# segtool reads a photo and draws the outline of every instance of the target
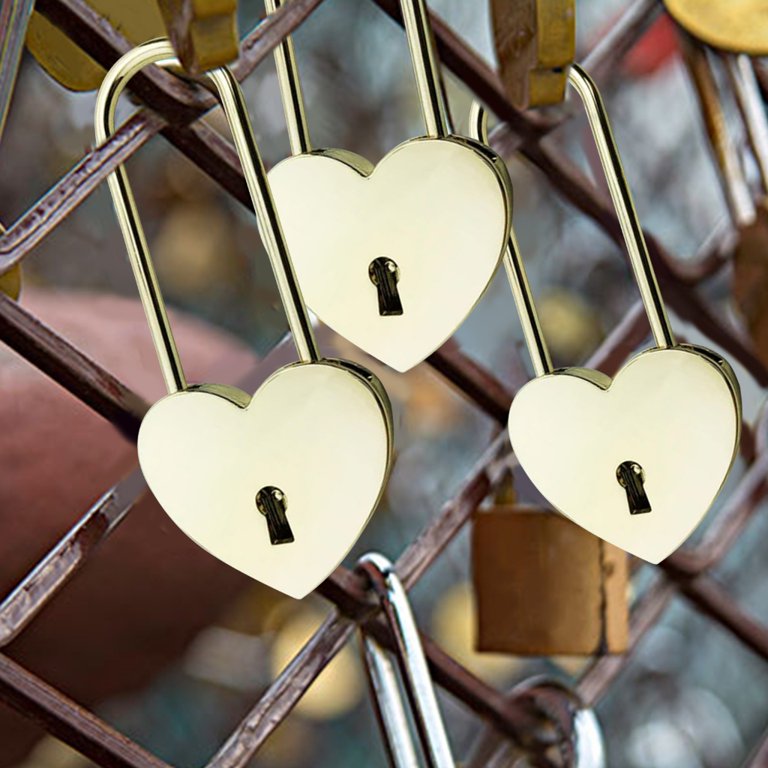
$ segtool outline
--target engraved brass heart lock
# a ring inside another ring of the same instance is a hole
[[[292,155],[270,170],[270,178],[300,283],[310,308],[326,324],[371,355],[401,372],[419,363],[450,337],[477,303],[496,270],[508,237],[511,214],[511,186],[506,168],[496,153],[478,142],[450,133],[438,64],[424,0],[403,0],[401,4],[427,135],[406,141],[388,153],[376,166],[363,157],[341,149],[312,149],[304,113],[302,93],[291,39],[287,37],[275,51]],[[284,0],[267,0],[267,8],[273,12]]]
[[[320,358],[239,86],[229,70],[220,67],[205,75],[217,92],[235,142],[300,361],[277,370],[252,397],[236,388],[218,384],[187,385],[125,169],[121,166],[107,179],[169,394],[154,404],[143,420],[138,439],[139,460],[148,485],[170,517],[194,541],[227,564],[297,599],[311,591],[336,567],[358,538],[377,504],[389,474],[392,450],[392,421],[389,401],[383,387],[370,372],[351,362]],[[179,65],[169,41],[162,39],[143,44],[121,58],[108,73],[97,96],[96,137],[101,144],[114,132],[115,105],[128,80],[149,63],[171,68]]]
[[[654,564],[671,554],[690,534],[708,510],[722,486],[735,457],[741,426],[740,388],[730,365],[712,350],[675,342],[602,99],[592,79],[575,64],[569,72],[569,82],[583,100],[656,345],[631,359],[613,379],[598,371],[584,368],[553,369],[537,317],[523,263],[512,231],[504,262],[536,376],[519,391],[510,409],[509,429],[512,446],[521,466],[539,490],[556,509],[598,537]],[[484,113],[476,104],[472,122],[476,135],[485,136]]]

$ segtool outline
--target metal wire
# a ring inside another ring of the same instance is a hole
[[[111,172],[159,131],[235,197],[248,205],[247,189],[231,145],[195,120],[213,104],[209,95],[156,73],[136,78],[134,93],[146,106],[101,147],[90,152],[0,238],[0,274],[20,262],[76,209]],[[579,692],[588,705],[598,702],[631,659],[640,641],[677,594],[768,662],[768,628],[755,621],[707,574],[736,544],[768,489],[766,440],[741,445],[748,469],[701,544],[679,552],[660,565],[655,583],[633,607],[629,652],[625,656],[596,658],[579,683]],[[360,576],[339,567],[317,591],[337,607],[254,706],[208,764],[208,768],[244,768],[359,625],[385,647],[392,647],[392,639]],[[553,188],[619,243],[622,231],[610,202],[559,152],[539,142],[557,123],[521,114],[507,101],[496,75],[437,17],[431,18],[441,61],[505,123],[505,136],[547,176]],[[0,295],[0,339],[134,440],[146,405],[134,392],[12,301]],[[8,642],[32,622],[124,518],[146,487],[137,471],[99,500],[0,605],[0,645]],[[104,768],[164,768],[168,766],[8,658],[0,654],[0,698]],[[422,634],[422,641],[433,680],[529,753],[541,766],[556,765],[547,756],[553,733],[524,703],[483,683]],[[499,480],[499,458],[506,450],[504,437],[497,436],[480,457],[458,492],[400,556],[394,566],[406,589],[423,577]],[[728,261],[700,254],[709,267],[696,274],[679,266],[673,256],[646,232],[649,253],[670,306],[742,364],[761,386],[768,384],[768,370],[736,333],[721,325],[697,293],[697,286],[724,267]],[[488,416],[502,425],[514,393],[450,342],[427,361]],[[103,65],[109,66],[130,46],[81,0],[38,0],[35,7]],[[322,0],[291,0],[248,36],[233,71],[242,79],[319,6]],[[602,63],[617,61],[629,49],[658,9],[655,3],[639,0],[614,24],[593,56]],[[611,375],[648,331],[640,306],[634,306],[589,363]],[[384,10],[401,23],[398,0],[374,0]],[[754,754],[752,765],[762,765],[768,740]],[[268,357],[252,375],[258,379],[271,361]],[[285,355],[288,342],[283,341],[271,357]],[[556,739],[568,741],[572,735],[560,727]]]

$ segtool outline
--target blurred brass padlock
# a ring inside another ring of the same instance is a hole
[[[536,509],[502,505],[476,514],[472,530],[472,568],[477,614],[477,650],[522,655],[586,655],[624,652],[628,644],[627,555],[618,548],[596,537],[563,516]]]
[[[96,90],[107,72],[67,36],[39,12],[34,12],[28,25],[26,41],[27,48],[45,71],[65,88],[76,91]],[[135,44],[164,35],[166,30],[156,0],[133,0],[126,2],[119,0],[86,0],[88,6],[104,18],[130,42]]]
[[[518,108],[552,105],[563,101],[567,84],[568,70],[575,58],[575,0],[491,0],[494,39],[500,74],[507,95]]]
[[[185,71],[194,74],[199,74],[212,68],[222,66],[237,58],[239,46],[239,37],[237,29],[237,0],[157,0],[170,38]]]
[[[237,57],[239,41],[236,22],[237,0],[132,0],[126,3],[119,0],[85,0],[88,6],[104,18],[131,43],[136,44],[166,35],[166,30],[186,71],[196,74],[227,63]],[[74,91],[96,90],[106,74],[105,70],[66,35],[40,13],[34,12],[29,22],[26,41],[27,47],[44,70],[63,86]]]
[[[16,301],[19,297],[21,289],[21,264],[17,264],[6,272],[0,275],[0,291],[12,299]],[[0,234],[5,232],[4,226],[0,225]]]
[[[695,37],[713,47],[735,52],[742,52],[757,56],[768,55],[768,2],[764,0],[663,0],[668,12],[682,27]]]

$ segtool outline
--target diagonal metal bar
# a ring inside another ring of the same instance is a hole
[[[0,699],[40,725],[52,734],[104,768],[172,768],[146,751],[61,693],[4,655],[0,654]]]
[[[0,338],[9,346],[42,371],[85,402],[91,408],[114,424],[126,437],[135,440],[140,422],[147,408],[146,403],[115,377],[8,297],[0,292]]]
[[[134,472],[101,497],[19,584],[0,605],[0,648],[4,647],[17,637],[84,564],[96,548],[110,535],[147,490],[139,469]]]
[[[196,111],[188,105],[181,110],[184,120],[169,127],[161,115],[143,110],[126,122],[106,144],[91,151],[38,202],[0,237],[0,275],[17,264],[75,210],[111,172],[159,132],[193,160],[216,169],[216,180],[246,206],[250,206],[250,200],[233,146],[201,122],[188,128],[184,123],[198,118],[216,103],[205,93],[196,102]],[[233,69],[238,79],[243,79],[269,54],[283,36],[290,33],[318,7],[323,0],[295,0],[251,32],[241,44],[242,55]],[[89,36],[78,39],[89,53],[100,56],[107,67],[131,46],[81,0],[61,0],[63,11],[76,36],[81,23],[91,30],[94,40]],[[173,101],[177,79],[163,72],[156,75],[150,70],[143,81],[138,79],[139,87],[149,82],[149,100],[169,119],[179,117]],[[54,12],[59,8],[59,0],[46,0],[44,7]],[[183,96],[199,93],[185,86]],[[170,93],[163,91],[170,86]]]

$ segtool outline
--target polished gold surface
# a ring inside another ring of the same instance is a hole
[[[742,52],[757,56],[768,55],[768,0],[664,0],[664,4],[672,17],[691,34],[713,47],[735,52]]]
[[[327,325],[370,354],[400,372],[412,368],[449,338],[476,304],[496,270],[507,237],[510,207],[503,177],[492,158],[481,155],[466,140],[451,138],[438,140],[416,139],[401,145],[386,156],[369,175],[362,170],[366,160],[353,164],[319,152],[287,158],[269,173],[298,277],[309,305]],[[403,314],[381,315],[378,293],[368,274],[372,262],[381,257],[393,260],[399,269],[397,288]]]
[[[500,74],[507,95],[518,108],[535,107],[556,104],[563,101],[568,80],[568,69],[573,62],[575,54],[575,0],[492,0],[491,5],[493,33]]]
[[[431,29],[424,0],[402,0],[402,8],[427,136],[400,144],[375,167],[368,160],[345,150],[312,150],[291,38],[287,38],[275,54],[293,156],[273,167],[270,178],[298,276],[309,306],[325,323],[370,354],[402,372],[422,361],[453,333],[476,304],[494,274],[508,236],[513,193],[506,169],[496,154],[479,143],[450,134]],[[397,267],[397,287],[402,311],[380,311],[378,287],[370,281],[370,269],[378,259],[391,260]],[[267,8],[273,11],[282,4],[282,0],[267,0]]]
[[[248,575],[295,598],[301,598],[318,585],[338,565],[360,535],[377,504],[387,476],[391,440],[383,406],[363,378],[330,361],[295,365],[280,369],[259,388],[245,408],[202,387],[167,396],[152,407],[142,423],[138,444],[141,468],[155,496],[182,531],[210,553]],[[277,486],[286,496],[286,514],[295,540],[275,546],[271,543],[265,519],[256,505],[256,494],[265,486]]]
[[[510,442],[521,465],[538,489],[556,509],[594,534],[650,562],[658,562],[675,550],[703,518],[726,478],[736,454],[741,426],[741,403],[738,383],[729,365],[708,349],[675,343],[604,105],[593,81],[575,64],[568,77],[583,100],[657,347],[634,357],[613,380],[597,370],[570,368],[553,371],[523,263],[512,232],[504,261],[536,376],[516,395],[509,413]],[[483,110],[475,104],[470,117],[472,133],[487,142]],[[627,475],[620,470],[627,465],[640,468],[631,494],[627,494]]]
[[[78,91],[90,91],[98,88],[106,72],[96,61],[89,56],[63,32],[40,13],[34,12],[31,17],[27,30],[26,44],[29,51],[48,74],[67,89]],[[110,22],[130,43],[137,44],[165,34],[164,24],[156,0],[86,0],[87,5]]]
[[[216,69],[206,75],[219,95],[237,148],[267,250],[301,361],[276,371],[252,397],[237,389],[219,384],[187,385],[126,173],[121,165],[109,178],[110,189],[169,394],[153,405],[141,425],[138,442],[139,460],[149,486],[171,518],[190,537],[221,560],[272,587],[298,598],[304,596],[332,571],[356,541],[377,504],[387,480],[392,458],[392,421],[389,401],[378,379],[357,364],[319,358],[303,299],[296,280],[268,183],[237,81],[227,69]],[[114,112],[119,97],[130,78],[146,65],[179,66],[169,41],[159,40],[142,45],[122,57],[107,75],[96,99],[96,138],[103,143],[114,130]],[[275,504],[265,504],[265,492]]]
[[[517,394],[510,412],[510,437],[517,458],[534,484],[556,509],[592,533],[649,562],[657,563],[673,552],[693,531],[719,492],[735,456],[740,430],[740,409],[732,375],[696,349],[680,346],[668,349],[651,349],[632,359],[612,381],[606,377],[601,381],[576,369],[566,369],[533,379]],[[616,478],[616,468],[629,459],[643,467],[645,491],[653,511],[644,514],[630,514],[626,493]]]

